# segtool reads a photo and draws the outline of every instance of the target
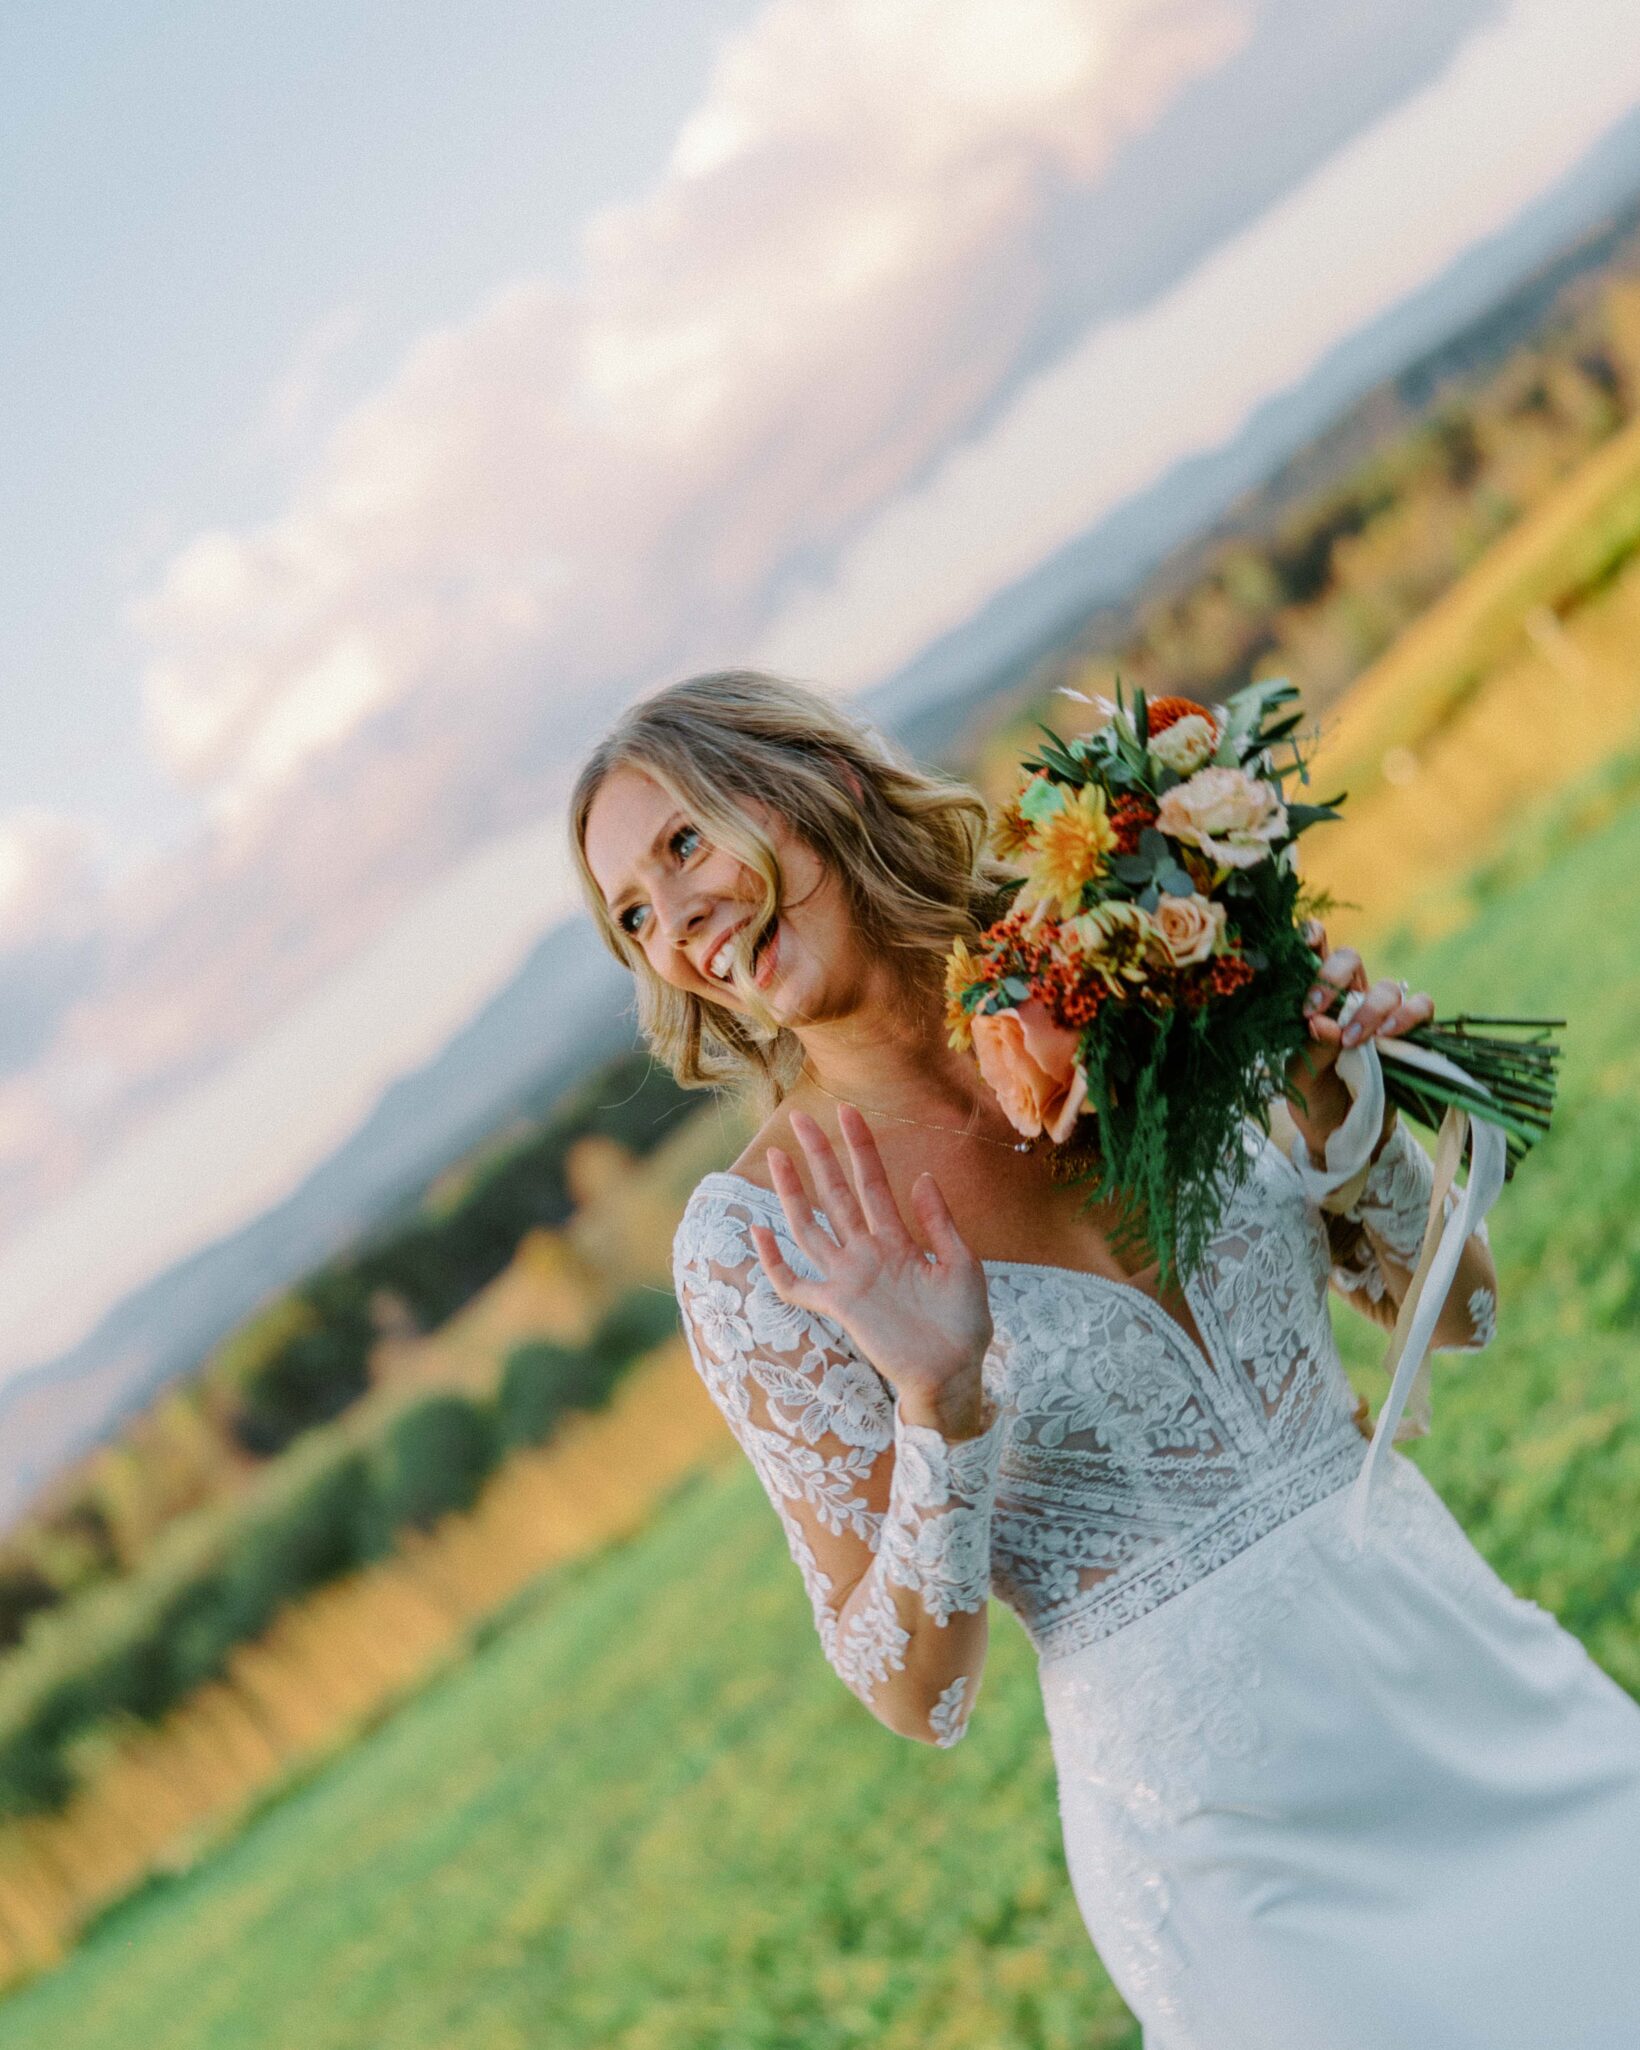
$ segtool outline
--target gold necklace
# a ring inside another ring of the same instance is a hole
[[[884,1118],[925,1130],[973,1139],[1019,1154],[1030,1153],[1034,1148],[1034,1141],[1029,1139],[1007,1142],[971,1130],[941,1125],[933,1125],[885,1110],[868,1108],[841,1097],[818,1081],[804,1064],[800,1071],[804,1078],[834,1101],[847,1104],[868,1117]]]

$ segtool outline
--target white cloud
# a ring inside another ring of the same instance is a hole
[[[562,835],[555,820],[511,834],[461,864],[325,986],[291,1007],[274,1028],[188,1088],[165,1115],[97,1153],[68,1205],[42,1207],[0,1252],[0,1373],[77,1341],[111,1302],[176,1258],[284,1196],[309,1168],[368,1113],[390,1072],[336,1061],[337,1049],[391,1032],[394,1069],[426,1061],[518,967],[542,930],[568,911],[572,886],[558,859]],[[0,1141],[38,1139],[38,1097],[0,1084]],[[95,1093],[103,1079],[89,1066],[62,1081]],[[95,1273],[86,1271],[87,1248],[96,1248]],[[428,978],[432,958],[442,971]]]
[[[365,320],[359,308],[345,305],[326,314],[299,338],[282,373],[269,394],[253,441],[266,451],[278,450],[312,429],[331,392],[340,367],[365,330]]]
[[[777,0],[734,42],[655,189],[594,223],[577,280],[523,282],[414,350],[389,384],[344,417],[284,513],[259,529],[202,535],[180,550],[139,609],[149,726],[164,762],[206,801],[210,833],[132,879],[116,908],[111,966],[22,1083],[0,1085],[0,1221],[29,1220],[0,1258],[0,1362],[25,1357],[168,1255],[249,1211],[328,1149],[384,1081],[430,1049],[490,988],[557,900],[556,831],[538,820],[588,728],[656,674],[783,640],[789,667],[857,679],[911,649],[1167,458],[1218,436],[1324,339],[1343,298],[1294,299],[1291,273],[1241,270],[1241,244],[1147,314],[1096,334],[994,424],[1049,295],[1065,196],[1095,189],[1110,156],[1240,46],[1266,0]],[[1339,222],[1313,206],[1306,249],[1364,251],[1358,312],[1373,312],[1439,251],[1424,227],[1450,200],[1459,240],[1487,218],[1470,189],[1504,175],[1491,155],[1453,176],[1435,97],[1412,158]],[[1543,82],[1494,68],[1500,132],[1590,141],[1612,87],[1532,44]],[[1499,215],[1556,168],[1535,142],[1496,192]],[[59,1278],[117,1239],[120,1253],[67,1303]],[[1569,19],[1613,25],[1615,0],[1565,0]],[[1266,292],[1251,343],[1235,277]],[[485,842],[514,852],[497,870],[456,866]]]
[[[1014,370],[1051,280],[1044,222],[1250,33],[1257,0],[775,0],[726,44],[709,90],[651,191],[592,220],[574,279],[521,281],[412,349],[391,380],[340,418],[281,514],[258,528],[200,533],[178,549],[135,607],[148,729],[160,763],[203,803],[201,838],[122,879],[94,986],[65,958],[47,1004],[20,1018],[9,1057],[35,1063],[0,1105],[0,1235],[81,1183],[90,1202],[100,1161],[127,1155],[155,1119],[236,1074],[243,1092],[262,1070],[250,1056],[466,856],[549,811],[568,758],[615,704],[660,673],[748,646],[789,589],[973,425]],[[315,1115],[333,1137],[349,1102],[417,1054],[426,993],[327,1057],[351,1081],[315,1093]],[[271,395],[261,428],[306,439],[357,324],[346,311],[315,330]],[[173,1175],[163,1198],[195,1226],[219,1199]],[[262,1185],[213,1155],[225,1204]]]
[[[97,893],[93,853],[95,837],[83,823],[57,813],[29,808],[0,818],[0,956],[81,930],[94,908]]]
[[[475,700],[539,699],[541,678],[571,704],[638,681],[691,646],[745,640],[791,576],[836,548],[885,496],[912,482],[991,397],[1018,352],[1044,284],[1034,230],[1056,194],[1087,182],[1191,80],[1217,65],[1250,32],[1251,0],[859,0],[777,0],[726,48],[706,100],[682,132],[666,174],[644,199],[594,220],[576,285],[524,284],[418,348],[391,384],[347,417],[286,515],[258,531],[202,535],[177,556],[136,614],[152,649],[145,694],[154,743],[176,774],[241,816],[396,703],[468,717]]]
[[[1462,47],[1447,72],[1364,131],[1301,187],[1226,244],[1155,303],[1097,328],[1021,391],[985,434],[951,451],[926,484],[889,502],[834,564],[793,598],[752,655],[760,666],[820,674],[846,686],[885,675],[1186,456],[1233,437],[1259,402],[1303,376],[1330,348],[1438,274],[1464,250],[1505,225],[1640,100],[1640,11],[1628,0],[1515,0],[1498,21]]]

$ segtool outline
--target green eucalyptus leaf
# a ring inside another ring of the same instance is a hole
[[[1068,802],[1068,793],[1065,784],[1037,778],[1027,785],[1019,800],[1019,811],[1032,824],[1040,824],[1060,812]]]

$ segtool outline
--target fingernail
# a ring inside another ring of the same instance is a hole
[[[1360,1037],[1360,1026],[1353,1021],[1343,1027],[1341,1034],[1341,1042],[1346,1045],[1354,1045]]]
[[[1310,990],[1306,999],[1306,1007],[1315,1008],[1321,1006],[1325,1000],[1325,990],[1318,985]]]

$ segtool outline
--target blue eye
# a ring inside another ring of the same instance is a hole
[[[701,833],[693,824],[685,823],[675,829],[666,842],[667,850],[680,864],[689,860],[705,844]],[[622,932],[634,938],[639,932],[648,907],[639,903],[626,908],[618,915],[616,922]]]

